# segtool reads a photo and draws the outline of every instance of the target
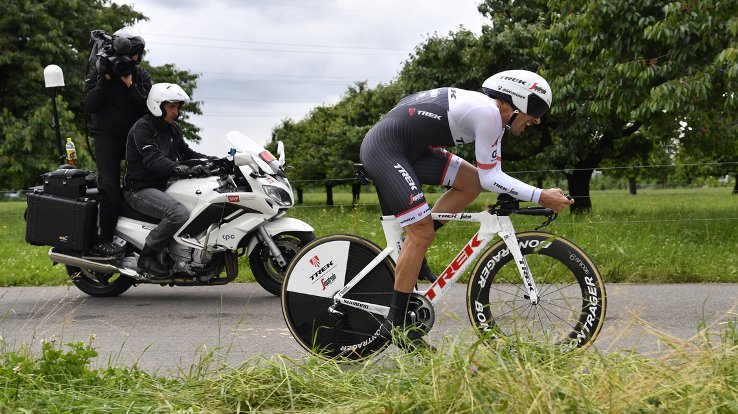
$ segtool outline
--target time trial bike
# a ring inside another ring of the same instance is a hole
[[[568,349],[585,348],[595,340],[603,325],[606,309],[605,285],[597,268],[589,256],[571,241],[547,232],[533,231],[516,234],[511,219],[512,214],[546,216],[545,226],[557,217],[556,212],[542,207],[521,208],[515,199],[501,197],[496,204],[476,213],[431,213],[434,220],[479,223],[479,229],[434,282],[425,289],[416,289],[411,296],[408,317],[415,327],[427,333],[435,322],[434,305],[480,256],[468,282],[466,295],[468,316],[475,329],[489,341],[505,336],[513,336],[523,342],[548,342]],[[402,230],[393,216],[381,216],[381,223],[387,243],[384,249],[368,239],[356,235],[338,234],[321,237],[307,244],[295,257],[288,268],[282,288],[281,303],[284,318],[289,330],[298,343],[309,352],[326,358],[359,361],[381,352],[392,342],[380,335],[380,327],[388,313],[394,282],[394,265],[403,244]],[[501,239],[487,248],[497,235]]]

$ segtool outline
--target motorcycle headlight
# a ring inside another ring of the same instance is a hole
[[[276,186],[264,185],[263,188],[265,193],[281,206],[292,206],[291,196],[288,192],[281,188]]]

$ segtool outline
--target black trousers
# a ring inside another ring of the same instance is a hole
[[[99,236],[95,243],[102,243],[111,241],[114,234],[123,199],[121,188],[121,162],[125,160],[126,135],[116,136],[98,134],[94,136],[95,142],[95,157],[97,166],[99,197]]]

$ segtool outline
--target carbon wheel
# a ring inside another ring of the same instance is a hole
[[[295,258],[287,271],[282,292],[282,311],[289,330],[300,345],[313,354],[330,359],[357,361],[365,359],[381,351],[390,344],[388,340],[378,336],[378,330],[385,317],[352,307],[344,306],[333,308],[333,296],[349,282],[372,260],[381,252],[380,247],[368,240],[354,235],[332,235],[315,240],[307,245]],[[346,294],[345,298],[389,306],[394,284],[394,263],[388,258],[381,262],[365,277]]]
[[[486,251],[476,265],[467,288],[467,308],[470,320],[480,333],[491,338],[502,336],[513,337],[524,343],[550,343],[569,349],[587,347],[595,340],[603,325],[606,309],[606,296],[604,283],[598,270],[587,254],[572,242],[549,233],[539,232],[525,232],[517,235],[519,245],[538,289],[539,299],[538,304],[532,304],[524,287],[516,265],[504,242],[500,241]]]

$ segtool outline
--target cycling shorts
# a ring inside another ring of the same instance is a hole
[[[462,162],[461,158],[439,147],[454,145],[446,117],[438,118],[417,115],[418,108],[412,114],[405,108],[399,107],[384,116],[366,135],[361,145],[360,156],[365,170],[376,186],[383,215],[394,215],[400,226],[406,226],[422,219],[430,214],[430,208],[425,199],[421,184],[452,186]],[[444,113],[440,107],[421,109]]]

